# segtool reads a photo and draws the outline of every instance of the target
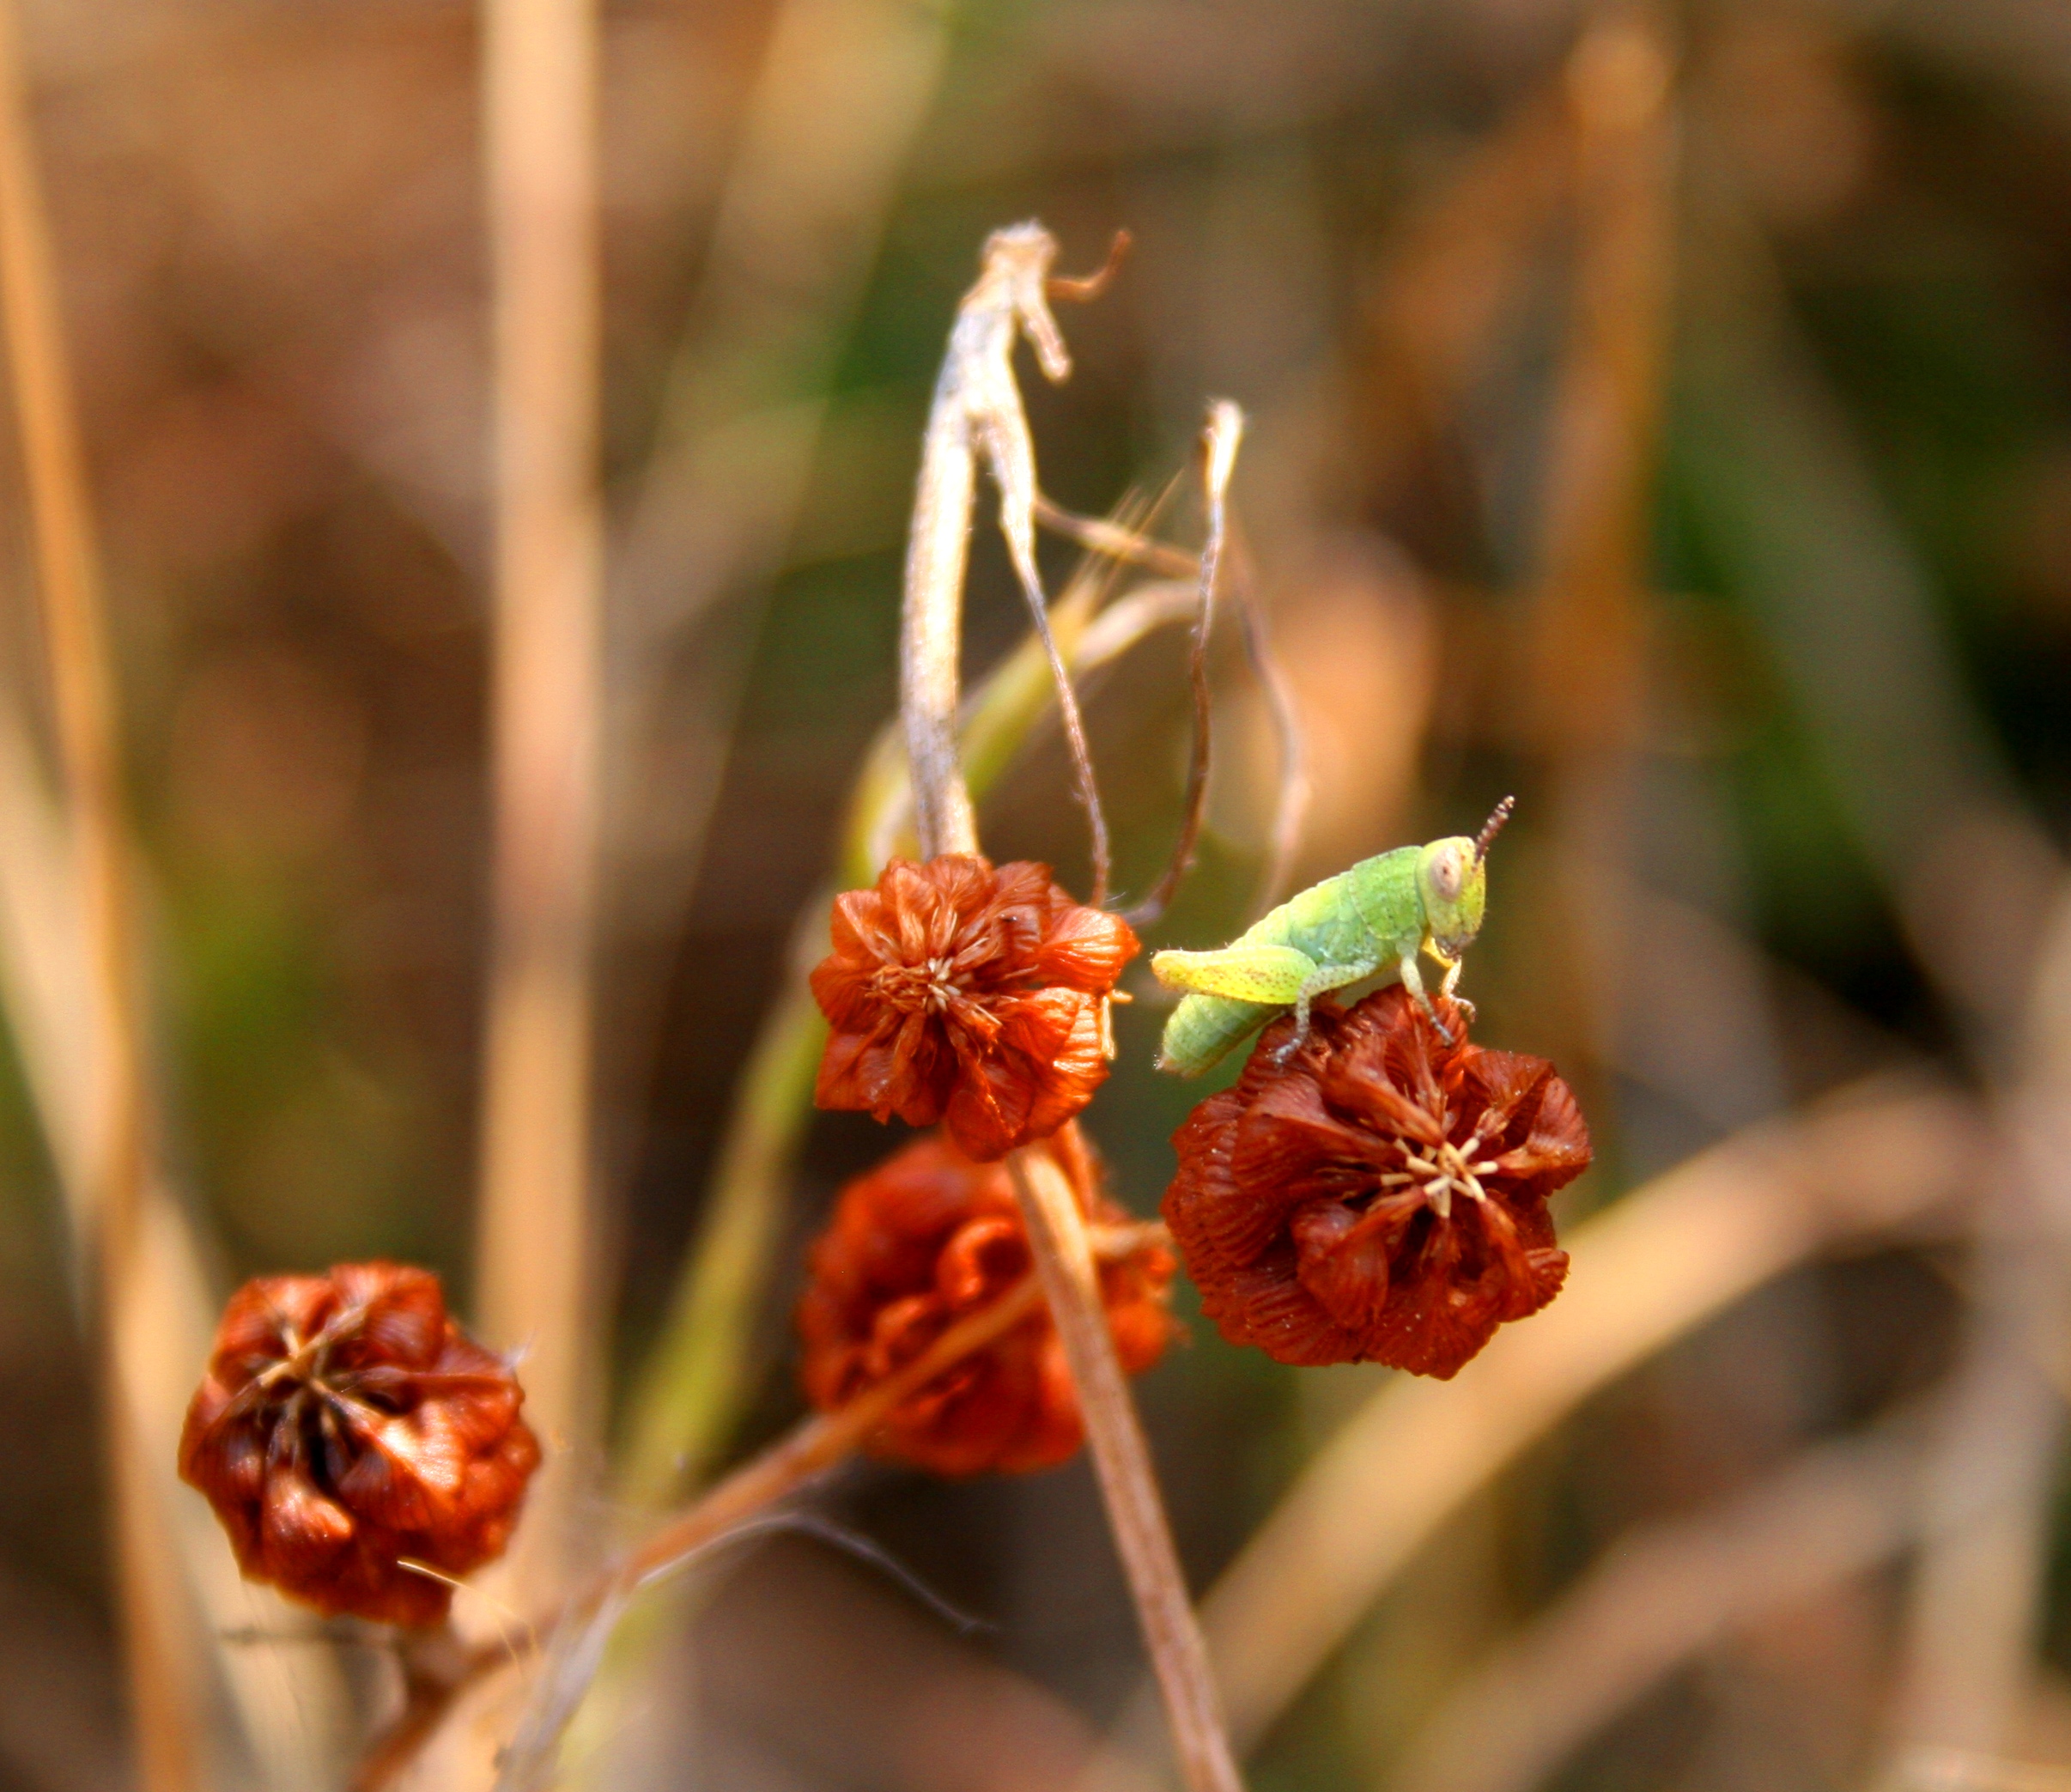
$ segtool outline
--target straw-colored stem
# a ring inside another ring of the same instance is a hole
[[[908,549],[901,643],[902,703],[917,828],[924,856],[979,851],[974,811],[957,757],[956,734],[963,588],[975,474],[975,419],[984,419],[1009,542],[1031,515],[1039,483],[1010,356],[1016,329],[1026,329],[1046,374],[1060,379],[1070,363],[1042,296],[1054,241],[1033,222],[996,234],[987,243],[981,278],[961,305],[931,413]],[[1008,1160],[1033,1256],[1073,1376],[1107,1507],[1191,1792],[1231,1792],[1242,1783],[1221,1728],[1206,1653],[1164,1522],[1162,1497],[1107,1326],[1075,1199],[1046,1153],[1022,1151]]]
[[[173,1792],[200,1783],[192,1639],[185,1634],[168,1534],[140,1447],[133,1408],[135,1350],[148,1346],[129,1322],[138,1306],[142,1218],[148,1186],[142,1005],[133,941],[134,910],[117,737],[115,683],[92,538],[88,495],[48,230],[29,134],[15,7],[0,4],[0,299],[27,489],[58,750],[85,909],[98,1097],[88,1171],[101,1416],[120,1615],[141,1784],[150,1792]]]
[[[977,473],[969,419],[959,408],[938,401],[927,430],[908,545],[901,646],[901,704],[920,851],[923,858],[978,851],[975,810],[959,763],[956,731],[960,679],[962,592]],[[955,600],[942,604],[937,595],[946,589]]]
[[[478,1318],[489,1337],[526,1346],[528,1414],[560,1450],[535,1490],[515,1554],[519,1582],[536,1592],[552,1583],[565,1538],[571,1467],[591,1427],[588,1301],[592,996],[600,689],[600,525],[597,483],[598,259],[593,135],[595,28],[590,0],[493,0],[487,15],[483,80],[494,281],[495,582],[493,921],[482,1120]]]
[[[1048,1151],[1030,1147],[1010,1156],[1008,1163],[1048,1303],[1070,1366],[1106,1509],[1169,1720],[1180,1766],[1191,1792],[1241,1792],[1242,1778],[1230,1745],[1201,1632],[1196,1623],[1143,1434],[1107,1321],[1088,1232],[1069,1178]]]
[[[1228,487],[1245,422],[1241,410],[1231,401],[1218,398],[1211,404],[1203,437],[1204,494],[1208,530],[1198,565],[1198,613],[1189,653],[1189,681],[1193,714],[1192,745],[1183,800],[1181,824],[1166,866],[1145,896],[1125,914],[1133,926],[1145,926],[1162,918],[1193,861],[1205,815],[1211,761],[1212,705],[1206,661],[1214,617],[1214,600],[1225,549]]]
[[[630,1596],[685,1564],[693,1557],[862,1447],[899,1406],[966,1357],[987,1347],[1038,1310],[1042,1297],[1037,1278],[1027,1276],[990,1304],[949,1327],[925,1352],[833,1412],[811,1417],[661,1526],[611,1570],[595,1577],[527,1630],[541,1638],[590,1619],[612,1601]],[[352,1782],[353,1792],[375,1792],[392,1783],[427,1744],[463,1692],[510,1662],[508,1649],[501,1642],[471,1649],[441,1677],[426,1679],[414,1689],[410,1706],[364,1759]],[[1163,1228],[1154,1224],[1102,1228],[1091,1236],[1089,1248],[1101,1258],[1126,1256],[1165,1237]]]

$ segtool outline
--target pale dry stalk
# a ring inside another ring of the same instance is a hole
[[[1017,335],[1025,331],[1048,376],[1060,380],[1071,365],[1047,304],[1046,282],[1057,246],[1047,231],[1033,222],[996,233],[987,245],[981,277],[960,306],[928,425],[907,563],[901,651],[901,690],[917,830],[923,857],[979,851],[975,812],[958,760],[957,732],[963,583],[979,457],[984,455],[999,493],[1002,527],[1025,585],[1033,580],[1032,538],[1036,492],[1033,449],[1011,361]],[[1046,1153],[1023,1150],[1008,1160],[1042,1284],[1070,1365],[1105,1503],[1187,1781],[1193,1792],[1238,1792],[1242,1783],[1157,1485],[1092,1273],[1083,1216]],[[1030,604],[1051,658],[1060,705],[1094,825],[1095,904],[1105,897],[1106,844],[1068,677],[1049,635],[1038,588],[1029,587]]]
[[[1222,571],[1228,534],[1227,494],[1244,427],[1243,413],[1231,400],[1217,400],[1211,405],[1203,438],[1203,483],[1208,528],[1197,568],[1198,608],[1190,650],[1189,683],[1193,712],[1193,738],[1180,832],[1165,868],[1143,899],[1127,912],[1133,925],[1145,926],[1162,917],[1191,865],[1205,815],[1211,756],[1212,700],[1208,679],[1207,658],[1218,578]]]
[[[1056,383],[1069,376],[1072,363],[1048,304],[1057,243],[1040,225],[1029,223],[995,233],[987,244],[979,281],[961,302],[926,429],[906,563],[901,665],[901,695],[921,855],[975,851],[975,816],[957,757],[957,726],[960,678],[962,600],[980,460],[998,488],[999,525],[1050,665],[1078,790],[1092,834],[1092,904],[1104,902],[1108,878],[1108,844],[1075,691],[1051,628],[1033,550],[1037,484],[1032,438],[1011,364],[1015,344],[1025,333],[1048,379]],[[1072,282],[1075,296],[1090,296],[1096,284]]]
[[[114,676],[93,543],[84,468],[46,215],[29,132],[16,7],[0,4],[0,301],[27,482],[58,750],[84,906],[94,1025],[96,1105],[83,1183],[88,1191],[101,1414],[121,1621],[141,1783],[150,1792],[176,1792],[201,1784],[200,1701],[170,1531],[142,1453],[136,1400],[149,1340],[134,1334],[143,1293],[144,1206],[149,1195],[143,1007],[134,939],[135,911],[118,744]]]
[[[1697,1512],[1630,1530],[1546,1611],[1502,1640],[1442,1701],[1389,1777],[1395,1792],[1527,1792],[1550,1783],[1573,1752],[1679,1668],[1772,1613],[1813,1604],[1891,1560],[1916,1540],[1921,1525],[1919,1413],[1904,1410],[1864,1433],[1809,1446],[1758,1484]]]
[[[1239,1792],[1242,1782],[1227,1734],[1211,1666],[1176,1556],[1148,1447],[1106,1323],[1091,1246],[1070,1182],[1048,1152],[1030,1147],[1008,1157],[1009,1170],[1030,1236],[1034,1260],[1070,1366],[1106,1509],[1168,1713],[1182,1774],[1194,1792]]]
[[[602,573],[598,470],[598,258],[594,130],[595,23],[591,0],[493,0],[486,21],[483,78],[494,282],[495,580],[493,925],[482,1116],[478,1317],[484,1333],[507,1345],[525,1344],[528,1413],[550,1449],[510,1570],[520,1589],[537,1598],[560,1574],[574,1466],[593,1428],[589,1313],[592,951],[598,849]]]

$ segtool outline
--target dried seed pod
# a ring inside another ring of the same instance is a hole
[[[1368,1359],[1448,1379],[1485,1346],[1499,1324],[1535,1313],[1558,1294],[1566,1272],[1546,1200],[1589,1164],[1588,1133],[1570,1090],[1546,1060],[1467,1044],[1463,1011],[1442,1002],[1452,1045],[1399,986],[1370,995],[1348,1011],[1329,1003],[1313,1011],[1309,1038],[1282,1064],[1274,1058],[1294,1029],[1289,1016],[1266,1030],[1237,1084],[1203,1102],[1174,1136],[1180,1163],[1163,1208],[1209,1316],[1230,1342],[1255,1345],[1285,1364],[1315,1364]]]
[[[1033,1270],[1029,1246],[1006,1169],[975,1162],[941,1135],[915,1141],[842,1189],[829,1226],[810,1248],[808,1287],[798,1310],[805,1392],[816,1408],[832,1411],[912,1360],[955,1321],[996,1300]],[[950,1475],[1042,1469],[1067,1461],[1083,1441],[1082,1418],[1062,1349],[1047,1311],[1040,1309],[986,1349],[972,1354],[897,1408],[871,1443],[872,1452]],[[1164,1305],[1175,1264],[1163,1247],[1150,1243],[1101,1266],[1101,1293],[1123,1367],[1137,1373],[1157,1360],[1175,1328]],[[1125,1224],[1129,1217],[1100,1192],[1098,1168],[1072,1128],[1048,1145],[1072,1180],[1089,1222]]]
[[[502,1553],[539,1455],[537,1442],[519,1416],[524,1394],[507,1362],[467,1338],[446,1310],[437,1277],[422,1269],[377,1261],[334,1267],[327,1275],[257,1278],[234,1294],[223,1314],[206,1377],[190,1404],[179,1448],[180,1475],[210,1498],[245,1574],[325,1613],[420,1626],[445,1619],[452,1589],[410,1564],[461,1576]]]
[[[996,867],[979,855],[945,854],[923,864],[892,860],[872,890],[846,892],[835,902],[832,953],[811,973],[812,989],[833,1030],[819,1070],[815,1097],[821,1108],[863,1110],[922,1127],[939,1123],[968,1156],[986,1162],[1053,1133],[1084,1108],[1106,1076],[1112,1052],[1108,1003],[1117,976],[1139,948],[1132,929],[1118,916],[1075,902],[1042,865],[1017,861]]]

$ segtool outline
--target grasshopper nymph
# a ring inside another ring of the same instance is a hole
[[[1309,1006],[1314,997],[1381,974],[1400,981],[1446,1035],[1423,983],[1417,957],[1424,951],[1446,969],[1440,993],[1452,998],[1464,953],[1479,932],[1485,908],[1485,858],[1490,845],[1511,813],[1515,799],[1505,797],[1476,837],[1455,836],[1383,853],[1294,896],[1224,948],[1207,951],[1161,951],[1151,958],[1152,972],[1165,987],[1188,992],[1164,1027],[1158,1066],[1192,1077],[1207,1071],[1242,1040],[1291,1005],[1297,1028],[1281,1052],[1291,1053],[1307,1037]]]

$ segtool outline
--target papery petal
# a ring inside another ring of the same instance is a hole
[[[805,1352],[801,1377],[809,1400],[823,1412],[843,1404],[918,1354],[956,1319],[1001,1297],[1032,1272],[1028,1242],[1006,1169],[962,1151],[944,1134],[918,1140],[843,1188],[828,1226],[807,1252],[811,1279],[797,1317]],[[1069,1411],[1060,1413],[1054,1333],[1046,1313],[1036,1313],[903,1401],[871,1442],[872,1450],[947,1475],[1015,1471],[1052,1466],[1078,1447],[1077,1403],[1063,1382]],[[1169,1253],[1148,1245],[1102,1267],[1101,1288],[1120,1356],[1132,1370],[1149,1366],[1171,1335],[1163,1303],[1175,1266]],[[1096,1163],[1076,1134],[1060,1134],[1048,1146],[1091,1223],[1111,1225],[1126,1218],[1098,1194]]]

